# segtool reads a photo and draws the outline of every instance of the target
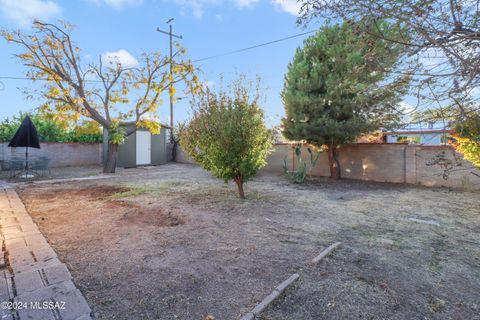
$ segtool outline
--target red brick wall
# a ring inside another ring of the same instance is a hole
[[[45,156],[49,158],[51,167],[79,166],[92,165],[101,165],[102,161],[102,145],[99,143],[41,143],[41,149],[33,149],[29,148],[29,156],[33,157]],[[5,159],[9,159],[12,157],[25,157],[25,148],[11,148],[7,147],[7,144],[0,144],[0,160]]]

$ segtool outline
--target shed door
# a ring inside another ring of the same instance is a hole
[[[149,131],[137,131],[136,134],[136,164],[139,165],[147,165],[151,164],[151,135]]]

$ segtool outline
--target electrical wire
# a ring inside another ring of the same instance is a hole
[[[306,32],[305,32],[286,37],[266,42],[251,46],[231,51],[202,58],[198,59],[192,61],[193,63],[205,61],[234,54],[243,52],[273,44],[288,40],[306,35],[311,34],[318,30],[311,30]],[[4,76],[0,76],[0,79],[9,80],[31,80],[30,78],[26,77]],[[102,82],[99,80],[85,80],[85,82]],[[44,79],[36,79],[39,80],[46,80]]]
[[[194,60],[191,62],[200,62],[209,60],[225,56],[243,52],[261,47],[269,45],[288,40],[298,37],[310,34],[315,32],[318,30],[312,30],[310,31],[309,31],[290,36],[271,41],[251,46],[219,54],[214,55],[199,59]]]

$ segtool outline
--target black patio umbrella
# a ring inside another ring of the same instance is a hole
[[[25,165],[26,175],[24,176],[28,177],[29,164],[28,161],[28,148],[35,148],[40,149],[40,145],[37,131],[35,126],[31,120],[29,116],[26,116],[22,122],[19,128],[10,142],[8,147],[26,147],[26,151],[25,155],[26,159]]]

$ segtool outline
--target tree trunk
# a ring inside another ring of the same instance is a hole
[[[334,179],[339,179],[340,177],[340,166],[339,162],[337,158],[336,146],[329,146],[328,149],[328,156],[331,178]]]
[[[173,142],[172,145],[172,157],[171,161],[174,162],[178,161],[177,160],[177,150],[178,144],[177,142]]]
[[[238,188],[239,196],[241,199],[245,199],[245,196],[243,188],[243,179],[240,177],[238,177],[233,180],[236,182]]]
[[[106,159],[103,170],[104,173],[115,173],[116,165],[117,158],[118,144],[114,144],[109,142],[108,145],[107,159]]]

